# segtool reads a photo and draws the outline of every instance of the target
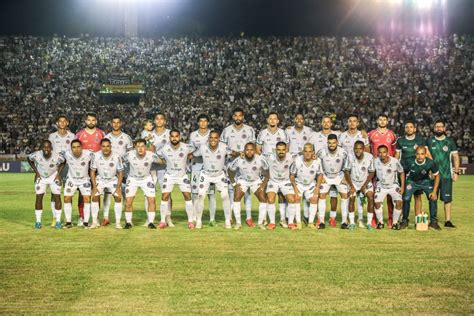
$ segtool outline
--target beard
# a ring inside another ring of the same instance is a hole
[[[241,120],[234,120],[234,124],[236,125],[240,125],[244,122]]]
[[[435,136],[440,137],[444,135],[445,135],[445,134],[444,130],[443,132],[434,131],[436,132],[434,132]]]
[[[94,124],[90,124],[86,125],[88,129],[93,129],[97,126]]]
[[[175,146],[179,144],[179,141],[171,141],[171,143],[174,147]]]

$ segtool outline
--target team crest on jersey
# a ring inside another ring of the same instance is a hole
[[[114,163],[112,162],[110,163],[109,164],[110,167],[114,167]]]
[[[386,140],[387,143],[391,142],[391,137],[387,137]]]
[[[66,140],[66,144],[70,144],[70,140]]]
[[[426,170],[422,170],[421,173],[424,175],[427,173]]]
[[[338,157],[336,160],[336,163],[340,163],[341,161]]]
[[[307,137],[305,136],[303,136],[303,140],[306,141],[307,139]]]
[[[218,159],[221,159],[222,156],[219,154],[215,157]]]
[[[407,187],[408,190],[411,190],[412,189],[412,185],[410,184],[408,184]]]
[[[127,188],[126,190],[125,190],[126,195],[127,194],[131,191]]]
[[[448,146],[443,146],[442,150],[443,148],[443,151],[447,152],[448,150]]]
[[[253,171],[256,171],[257,169],[256,165],[255,167],[254,165],[252,168]]]
[[[54,167],[54,164],[50,164],[49,167],[52,168]]]
[[[81,166],[85,166],[87,164],[84,162],[85,161],[81,162]]]
[[[150,164],[147,162],[145,162],[144,165],[146,167]]]
[[[200,184],[199,186],[201,189],[204,188],[204,184]]]
[[[416,149],[418,146],[416,143],[413,147],[413,149]]]
[[[246,134],[242,134],[242,138],[245,139],[247,138],[247,135]]]
[[[366,170],[366,167],[364,166],[362,166],[361,170],[364,171]]]
[[[184,155],[184,153],[180,152],[179,155],[179,157],[183,157]]]
[[[392,173],[392,170],[391,169],[387,169],[387,173],[390,173],[388,174]]]
[[[310,170],[310,174],[314,174],[316,172],[314,170]]]
[[[276,138],[277,142],[281,141],[281,137],[278,137]]]
[[[192,185],[192,189],[197,189],[197,186],[196,185]]]
[[[119,142],[119,145],[123,145],[123,141],[121,139]]]
[[[288,165],[284,165],[284,168],[287,169],[288,169],[289,166]]]

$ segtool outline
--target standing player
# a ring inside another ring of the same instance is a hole
[[[197,148],[208,143],[209,135],[210,131],[208,127],[209,123],[209,119],[208,115],[204,114],[200,114],[197,118],[198,125],[198,129],[190,134],[190,145]],[[203,165],[202,157],[194,157],[191,168],[191,184],[192,200],[194,205],[197,200],[199,188],[199,182],[201,171],[202,173]],[[209,210],[210,220],[209,225],[212,227],[216,226],[215,218],[216,206],[215,189],[211,186],[207,194],[209,203]]]
[[[372,222],[374,211],[374,193],[372,181],[374,177],[375,173],[373,157],[369,152],[365,152],[366,146],[363,141],[357,140],[354,145],[354,148],[349,156],[349,160],[350,176],[348,180],[350,189],[349,194],[350,201],[349,210],[350,228],[353,223],[355,207],[355,200],[357,200],[359,205],[361,205],[363,211],[363,205],[361,201],[363,198],[367,198],[367,224],[366,226],[368,230],[372,230]],[[359,215],[359,227],[363,228],[363,222],[361,227],[361,215]]]
[[[244,146],[244,156],[233,160],[228,169],[230,181],[235,191],[233,207],[234,215],[236,219],[236,224],[235,229],[241,229],[241,207],[240,202],[245,193],[249,192],[254,193],[259,201],[259,213],[257,222],[260,228],[265,229],[263,224],[266,214],[267,205],[266,201],[265,188],[269,179],[268,170],[268,165],[264,158],[260,155],[256,154],[256,147],[254,143],[250,142]],[[246,224],[250,227],[255,227],[254,226],[251,216],[249,219],[247,214]],[[263,181],[260,177],[264,177]]]
[[[308,218],[308,228],[315,228],[314,222],[316,214],[319,195],[319,191],[323,178],[322,174],[321,163],[319,159],[313,159],[315,155],[314,150],[314,145],[311,143],[306,143],[303,147],[303,156],[300,155],[296,157],[294,162],[290,168],[290,180],[294,188],[296,201],[296,228],[302,229],[300,207],[301,199],[303,198],[310,203]],[[294,228],[293,218],[289,218],[289,227]]]
[[[72,227],[72,198],[77,190],[81,193],[84,203],[84,212],[83,225],[88,228],[91,211],[90,199],[91,195],[91,183],[89,173],[89,168],[93,153],[89,150],[82,148],[82,144],[80,140],[76,139],[71,142],[71,150],[62,153],[68,166],[68,173],[64,191],[64,209],[66,220],[66,227],[68,228]],[[90,228],[95,228],[98,226],[96,222]]]
[[[244,150],[246,143],[251,142],[255,142],[255,130],[251,126],[244,124],[244,112],[240,107],[233,110],[232,120],[233,118],[233,123],[225,128],[222,133],[220,141],[226,144],[232,151],[232,153],[227,164],[229,165],[235,158],[239,157]],[[252,220],[251,212],[252,206],[252,198],[251,193],[245,192],[246,219],[246,223],[251,227],[255,226]],[[232,207],[234,199],[234,189],[231,185],[229,188],[229,193]]]
[[[411,164],[415,159],[416,153],[416,149],[421,146],[421,147],[425,147],[425,140],[420,135],[416,133],[416,127],[414,122],[410,120],[405,122],[405,134],[403,137],[399,137],[396,142],[396,151],[394,157],[398,159],[404,169],[405,175],[407,175]],[[400,228],[403,229],[408,227],[409,219],[409,215],[410,209],[405,206],[406,203],[404,201],[403,212],[403,216]],[[416,213],[420,213],[422,205],[421,204],[421,195],[418,191],[414,192],[415,202],[415,207]]]
[[[128,164],[129,174],[127,178],[125,194],[126,198],[126,206],[125,217],[126,223],[124,227],[126,229],[131,229],[132,227],[133,204],[137,190],[140,188],[144,193],[145,197],[148,202],[147,221],[148,222],[147,227],[151,229],[157,229],[154,223],[155,215],[156,215],[155,210],[156,205],[155,202],[155,183],[150,172],[152,163],[158,163],[158,156],[150,151],[147,151],[145,139],[139,139],[135,141],[135,150],[128,151],[123,158],[123,161]]]
[[[377,229],[381,229],[384,227],[383,218],[383,203],[386,196],[391,196],[393,201],[395,201],[395,208],[393,212],[393,225],[388,228],[399,230],[401,225],[398,223],[402,210],[402,197],[405,185],[405,175],[402,167],[399,161],[395,158],[390,156],[388,146],[381,144],[378,148],[378,158],[374,158],[374,166],[376,173],[376,180],[374,201],[375,205],[375,212],[378,223],[377,224]],[[390,203],[387,197],[387,203]],[[400,184],[398,179],[398,178],[400,178]]]
[[[92,201],[91,208],[93,220],[93,228],[98,227],[99,200],[101,195],[109,194],[113,194],[115,202],[114,206],[115,220],[115,228],[120,229],[122,228],[120,223],[122,212],[122,187],[123,172],[124,170],[121,157],[113,151],[111,142],[107,137],[101,140],[101,151],[94,153],[93,156],[90,167],[90,173],[92,185]]]
[[[188,219],[188,229],[194,229],[193,218],[194,220],[193,207],[193,203],[191,197],[191,187],[189,178],[186,172],[186,169],[188,157],[194,151],[194,147],[181,142],[181,134],[179,130],[173,129],[170,133],[170,143],[165,145],[159,150],[157,152],[160,164],[166,164],[166,170],[161,188],[162,196],[160,207],[161,220],[159,226],[160,230],[167,227],[166,218],[168,215],[168,207],[172,192],[175,185],[178,185],[183,195],[185,202],[185,208]]]
[[[276,151],[276,144],[280,142],[287,144],[289,143],[287,136],[284,130],[278,127],[279,122],[279,118],[277,112],[269,112],[267,119],[267,128],[261,131],[258,135],[256,142],[257,146],[256,147],[257,153],[262,155],[266,158]],[[279,195],[280,224],[285,228],[287,228],[286,215],[286,202],[283,195]],[[289,146],[285,146],[288,153]]]
[[[430,159],[426,157],[427,150],[423,145],[416,148],[416,158],[411,163],[408,169],[408,172],[406,180],[406,187],[403,196],[403,208],[409,208],[411,197],[414,193],[414,192],[421,191],[425,193],[429,201],[430,219],[429,227],[437,230],[441,229],[438,223],[437,214],[437,194],[440,181],[439,170],[435,163]],[[421,214],[421,209],[415,209],[417,215]],[[434,181],[430,178],[434,176]]]
[[[296,212],[296,198],[294,190],[290,180],[290,167],[294,161],[293,157],[288,151],[288,145],[284,142],[281,141],[276,143],[276,153],[273,153],[266,158],[269,168],[270,179],[268,183],[266,192],[267,194],[267,209],[270,222],[266,228],[272,230],[276,228],[275,221],[275,201],[277,193],[281,193],[285,198],[288,203],[288,218],[294,219]],[[281,221],[281,227],[288,228],[284,215],[283,214]],[[294,228],[293,224],[290,228]]]
[[[369,140],[371,147],[371,152],[374,157],[378,157],[378,146],[384,145],[387,147],[388,155],[394,157],[396,150],[396,146],[395,146],[397,138],[396,134],[391,130],[388,129],[388,116],[384,114],[379,114],[377,120],[377,129],[372,130],[368,134]],[[393,219],[393,205],[392,196],[388,194],[387,198],[388,218],[388,225],[390,229],[392,227]]]
[[[127,151],[133,149],[133,142],[130,136],[122,131],[123,123],[120,116],[113,116],[111,123],[112,131],[105,136],[110,141],[113,153],[120,158],[124,156]],[[110,223],[109,219],[110,197],[110,193],[106,191],[104,194],[104,216],[102,226],[106,226]],[[126,172],[124,169],[123,174],[123,178],[126,178]],[[115,201],[117,200],[114,196]]]
[[[101,140],[105,137],[105,133],[101,129],[97,128],[97,115],[91,112],[86,114],[85,125],[86,127],[76,133],[76,137],[81,143],[82,149],[88,150],[92,152],[96,152],[100,150],[100,144]],[[78,222],[78,226],[82,226],[83,221],[84,217],[84,204],[81,192],[79,192],[78,204],[80,217]]]
[[[55,204],[54,206],[55,212],[55,217],[56,221],[55,226],[56,229],[61,229],[61,179],[60,175],[64,165],[64,161],[62,157],[52,150],[52,143],[48,140],[44,140],[42,144],[42,149],[33,153],[28,156],[27,161],[35,173],[35,178],[34,178],[36,198],[35,205],[35,215],[36,219],[35,226],[36,229],[41,229],[42,225],[41,221],[43,206],[43,197],[49,185]]]
[[[323,175],[323,180],[320,189],[320,194],[318,203],[319,215],[319,229],[325,229],[326,196],[333,186],[339,193],[341,198],[341,210],[342,220],[341,229],[348,229],[347,221],[348,209],[348,189],[345,172],[349,170],[348,163],[348,155],[345,150],[338,146],[338,142],[337,135],[331,133],[327,138],[327,146],[319,151],[317,155],[321,160]],[[329,222],[332,227],[336,226],[336,211],[331,211]]]
[[[364,147],[364,151],[370,153],[370,144],[368,138],[367,133],[358,129],[359,125],[359,117],[355,114],[350,114],[347,121],[347,125],[348,129],[339,136],[339,143],[342,148],[345,149],[349,156],[354,153],[354,145],[357,140],[363,142]],[[358,207],[358,223],[360,228],[364,228],[365,226],[363,223],[363,206],[361,203],[361,199],[356,199]]]
[[[231,229],[231,213],[230,200],[228,192],[228,179],[225,172],[225,166],[226,156],[231,155],[231,150],[223,143],[219,142],[220,133],[216,131],[210,131],[208,144],[201,145],[192,155],[192,157],[202,157],[203,161],[203,169],[200,176],[199,183],[198,199],[194,206],[194,211],[196,215],[196,228],[202,228],[202,215],[204,207],[204,199],[211,184],[215,185],[216,190],[220,192],[224,211],[226,229]]]
[[[435,122],[434,131],[435,136],[428,139],[426,144],[434,161],[439,168],[440,176],[439,194],[440,198],[444,203],[445,221],[445,228],[456,228],[451,221],[452,189],[453,181],[457,181],[459,173],[460,160],[455,143],[452,138],[446,136],[446,125],[444,121],[439,119]],[[451,169],[453,165],[454,170]]]
[[[65,115],[59,115],[56,120],[57,131],[50,134],[48,139],[52,144],[53,151],[58,154],[64,151],[70,150],[70,144],[75,137],[75,134],[68,129],[69,125],[69,121]],[[53,220],[51,225],[54,226],[56,223],[55,212],[55,203],[52,193],[51,195],[51,208],[53,215]],[[63,168],[60,177],[64,185],[67,173],[67,168]]]

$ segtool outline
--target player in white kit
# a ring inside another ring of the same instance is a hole
[[[205,114],[201,114],[197,117],[198,129],[190,134],[190,139],[189,144],[196,148],[197,148],[208,143],[209,135],[210,131],[208,127],[209,123],[209,116]],[[193,204],[196,203],[198,195],[200,174],[201,174],[203,167],[202,157],[196,157],[192,160],[191,171],[191,188]],[[209,206],[209,214],[210,218],[209,225],[212,227],[216,226],[215,216],[216,208],[216,202],[214,186],[210,186],[207,196],[208,196]]]
[[[142,190],[146,198],[148,204],[147,219],[147,227],[151,229],[157,229],[154,223],[156,205],[155,200],[155,184],[150,171],[153,163],[158,163],[160,160],[156,154],[150,151],[147,151],[145,139],[139,139],[135,141],[135,149],[127,152],[122,158],[124,163],[128,164],[129,172],[126,183],[125,195],[126,197],[126,205],[125,218],[126,222],[124,228],[128,229],[132,228],[133,203],[138,187]]]
[[[191,189],[190,180],[186,170],[188,158],[190,158],[192,152],[196,149],[192,146],[181,142],[181,134],[179,130],[173,129],[170,133],[170,142],[157,151],[157,155],[159,158],[159,164],[166,164],[166,170],[161,187],[162,197],[160,207],[160,212],[161,218],[159,228],[163,229],[167,227],[166,218],[168,215],[168,203],[175,185],[178,185],[185,201],[185,208],[188,219],[188,229],[194,229],[193,221],[194,219],[193,208],[193,204],[191,196]]]
[[[61,179],[60,174],[64,166],[64,161],[61,155],[53,151],[51,141],[45,139],[42,143],[42,149],[32,153],[27,157],[27,161],[35,173],[35,178],[34,178],[36,198],[35,205],[35,215],[36,219],[35,224],[35,229],[41,229],[42,225],[41,221],[43,206],[43,197],[49,185],[53,197],[55,214],[54,219],[56,220],[55,227],[57,229],[61,229]]]
[[[92,187],[92,197],[91,210],[93,222],[91,228],[98,228],[99,201],[101,196],[106,194],[113,195],[114,199],[115,226],[118,230],[122,228],[120,223],[122,212],[122,181],[124,169],[121,157],[113,151],[111,141],[107,138],[101,139],[101,150],[93,154],[93,158],[90,167],[90,172]]]
[[[68,166],[68,173],[66,182],[64,187],[64,211],[66,219],[66,227],[72,227],[72,198],[78,189],[83,197],[84,205],[84,222],[83,224],[85,228],[89,228],[89,222],[91,211],[90,196],[91,198],[91,185],[89,173],[90,162],[91,162],[93,153],[88,150],[83,150],[81,141],[76,139],[71,142],[71,150],[63,152],[62,154]]]
[[[191,155],[194,157],[203,157],[203,170],[200,174],[198,199],[194,206],[194,211],[196,215],[196,228],[202,228],[202,215],[204,207],[204,199],[211,184],[215,185],[216,190],[220,192],[223,205],[225,220],[225,229],[231,229],[231,214],[230,201],[228,191],[228,183],[229,181],[225,172],[225,165],[226,157],[231,154],[231,150],[223,143],[219,142],[220,133],[216,131],[210,131],[208,144],[202,145]]]
[[[232,185],[235,191],[233,207],[234,215],[236,219],[235,229],[241,229],[241,207],[240,202],[245,193],[253,193],[259,201],[259,207],[258,224],[260,228],[265,229],[263,224],[266,214],[267,205],[266,200],[265,188],[269,179],[268,165],[265,159],[260,155],[256,154],[256,147],[254,143],[250,142],[245,145],[243,157],[238,157],[232,161],[228,168],[228,174]],[[249,227],[255,227],[251,217],[249,219],[247,214],[246,222]]]
[[[276,152],[276,144],[279,142],[290,143],[284,130],[278,127],[279,122],[279,118],[277,112],[270,112],[267,117],[267,128],[260,131],[257,138],[256,142],[257,146],[257,153],[263,155],[265,158]],[[280,223],[282,227],[287,228],[286,217],[286,209],[287,205],[285,199],[283,195],[279,194],[279,203],[280,219]],[[289,146],[285,146],[288,153]]]
[[[316,215],[319,196],[319,189],[323,180],[321,162],[316,156],[315,160],[314,145],[311,143],[306,143],[303,147],[303,155],[298,155],[290,168],[290,180],[294,188],[296,199],[296,210],[295,214],[296,222],[296,227],[293,223],[293,218],[288,218],[288,227],[293,228],[302,229],[300,205],[302,198],[309,202],[308,223],[308,228],[316,228],[314,222]]]
[[[373,218],[374,206],[373,199],[374,193],[372,182],[375,172],[373,158],[372,154],[368,152],[365,152],[365,145],[363,141],[359,140],[354,143],[354,148],[349,155],[349,160],[350,176],[347,180],[349,187],[349,197],[350,201],[349,208],[349,219],[350,223],[348,229],[355,229],[355,224],[354,220],[355,202],[357,199],[358,203],[363,207],[362,199],[367,200],[367,215],[368,221],[366,227],[362,223],[362,228],[367,227],[368,231],[373,229],[371,223]],[[361,221],[359,221],[359,227],[361,227]],[[359,220],[361,219],[361,215],[359,215]]]
[[[234,108],[232,117],[233,123],[225,128],[224,129],[221,135],[220,141],[226,144],[232,151],[232,153],[227,164],[228,167],[232,161],[243,153],[245,145],[249,142],[255,142],[255,132],[254,128],[244,123],[245,114],[241,108]],[[252,208],[252,196],[250,192],[245,192],[244,197],[246,212],[246,223],[251,227],[255,227],[254,223],[253,223],[251,214]],[[229,192],[232,209],[233,208],[234,196],[234,188],[230,185]]]
[[[349,170],[348,161],[348,155],[345,150],[338,146],[337,136],[334,134],[329,134],[327,140],[327,146],[319,151],[316,155],[320,158],[323,172],[323,182],[320,187],[320,198],[318,203],[319,215],[319,229],[325,228],[326,195],[333,186],[339,192],[341,199],[341,205],[342,223],[341,228],[347,228],[347,224],[345,224],[348,213],[348,186],[345,178],[350,175],[344,172]],[[330,217],[330,223],[334,228],[336,225],[336,212],[331,210]]]
[[[380,145],[378,148],[378,157],[374,159],[374,166],[376,174],[376,180],[374,201],[375,205],[375,212],[377,220],[377,229],[380,229],[384,227],[383,216],[383,203],[388,194],[391,196],[395,206],[393,213],[393,220],[392,229],[396,230],[400,230],[400,224],[398,223],[402,210],[402,198],[405,185],[405,177],[404,170],[399,161],[395,158],[388,155],[388,149],[386,145]],[[399,184],[398,178],[401,180]]]

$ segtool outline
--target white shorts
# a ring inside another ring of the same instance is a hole
[[[387,195],[391,196],[393,201],[402,201],[402,195],[400,194],[400,190],[399,186],[395,186],[386,189],[378,186],[376,186],[375,191],[374,202],[377,203],[383,203],[383,202]]]
[[[272,192],[275,193],[281,192],[285,196],[289,194],[295,194],[293,187],[290,181],[283,181],[279,182],[273,181],[270,180],[267,185],[266,193]]]
[[[340,193],[347,193],[348,191],[348,187],[344,180],[344,177],[342,176],[330,179],[325,176],[323,176],[323,182],[320,187],[320,193],[328,193],[331,189],[333,187]],[[338,195],[332,196],[330,194],[330,197],[335,197]]]
[[[127,180],[126,185],[125,193],[127,197],[134,197],[136,194],[138,188],[139,188],[143,191],[145,196],[148,197],[155,197],[155,185],[151,176],[151,175],[141,180],[139,180],[129,176]]]
[[[180,191],[183,192],[191,192],[191,188],[190,181],[187,175],[186,174],[180,177],[175,177],[165,173],[163,180],[163,184],[161,186],[161,192],[164,193],[169,193],[173,191],[174,185],[179,185]]]
[[[366,187],[366,192],[361,192],[361,188],[363,184],[364,183],[359,183],[353,182],[353,184],[356,190],[356,194],[359,193],[361,193],[365,195],[365,193],[370,192],[374,192],[373,186],[372,182],[369,182]]]
[[[208,191],[211,184],[214,184],[217,191],[221,192],[229,189],[229,184],[228,186],[229,181],[227,177],[224,172],[218,176],[209,176],[202,172],[199,178],[199,187],[198,191],[200,195],[206,194]]]
[[[307,185],[296,183],[300,196],[304,198],[305,200],[309,201],[314,195],[314,191],[316,184],[317,183],[314,183]]]
[[[332,197],[337,198],[338,190],[333,186],[332,186],[329,191],[329,197],[334,198]]]
[[[250,190],[250,193],[255,193],[258,189],[262,183],[263,182],[259,179],[254,181],[248,181],[241,179],[239,179],[235,182],[240,185],[241,190],[245,193]],[[235,189],[234,187],[231,188]]]
[[[57,195],[61,194],[61,183],[56,181],[55,180],[57,173],[54,173],[54,174],[46,178],[41,178],[36,180],[35,185],[35,192],[37,195],[45,193],[48,186],[50,187],[51,193]]]
[[[102,195],[105,193],[115,193],[117,186],[117,179],[109,180],[109,181],[98,179],[97,180],[97,192],[94,194],[97,196]]]
[[[191,190],[192,194],[198,194],[199,192],[199,184],[200,176],[202,171],[200,170],[192,170],[191,177]],[[210,184],[207,194],[214,194],[215,192],[215,186]]]
[[[79,189],[80,193],[84,196],[90,196],[91,194],[91,184],[90,179],[84,180],[77,180],[69,178],[66,181],[64,191],[64,196],[73,196],[75,192]]]

